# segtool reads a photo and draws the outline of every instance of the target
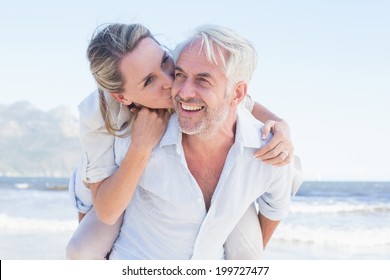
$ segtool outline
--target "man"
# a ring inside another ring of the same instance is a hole
[[[172,93],[177,113],[171,117],[167,130],[151,157],[126,212],[120,234],[114,246],[109,259],[224,259],[224,244],[247,209],[253,209],[254,202],[258,203],[263,246],[267,243],[280,220],[288,213],[294,172],[292,164],[281,167],[275,167],[253,160],[253,154],[261,145],[261,124],[239,107],[246,94],[248,84],[256,64],[256,52],[250,43],[226,28],[205,26],[199,28],[195,34],[177,48],[175,79],[172,89]],[[121,162],[129,146],[129,139],[116,139],[115,149],[119,155],[116,161]]]

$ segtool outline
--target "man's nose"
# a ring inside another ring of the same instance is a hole
[[[179,96],[183,99],[186,99],[195,97],[196,93],[195,86],[194,88],[193,84],[190,79],[185,79],[187,80],[180,84],[178,94],[179,92]]]

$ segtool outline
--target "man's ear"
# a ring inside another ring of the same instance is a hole
[[[110,91],[110,94],[112,97],[113,98],[120,103],[125,104],[123,105],[128,105],[132,104],[132,101],[131,101],[124,96],[124,94],[118,93],[111,93]]]
[[[233,93],[233,99],[232,97],[231,105],[238,104],[244,99],[247,93],[247,83],[243,81],[239,81],[235,86],[235,89]]]

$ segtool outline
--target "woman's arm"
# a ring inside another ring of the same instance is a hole
[[[269,120],[277,121],[281,121],[283,120],[270,111],[265,107],[259,103],[258,102],[254,102],[253,111],[252,109],[252,114],[255,118],[263,123],[264,123]]]
[[[169,115],[166,110],[151,110],[143,107],[138,113],[137,117],[133,124],[131,144],[124,158],[117,171],[111,176],[98,183],[89,184],[92,194],[92,198],[96,213],[100,220],[107,224],[114,224],[127,207],[132,198],[139,180],[145,168],[154,147],[160,140],[164,132],[169,119]]]
[[[262,131],[262,138],[265,139],[267,138],[269,133],[272,132],[273,136],[269,142],[255,153],[255,157],[265,162],[266,163],[278,166],[282,166],[289,163],[293,157],[294,148],[290,136],[290,130],[289,126],[286,121],[283,120],[270,111],[268,109],[257,102],[255,102],[253,107],[252,114],[255,118],[264,123]]]

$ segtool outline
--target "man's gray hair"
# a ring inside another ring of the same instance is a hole
[[[229,28],[215,25],[201,25],[196,28],[190,37],[178,45],[173,52],[173,56],[175,63],[183,49],[191,45],[195,42],[200,40],[201,45],[200,52],[204,49],[208,61],[217,65],[217,56],[222,62],[228,82],[228,88],[238,82],[242,81],[249,82],[257,64],[257,54],[255,49],[250,42]]]

